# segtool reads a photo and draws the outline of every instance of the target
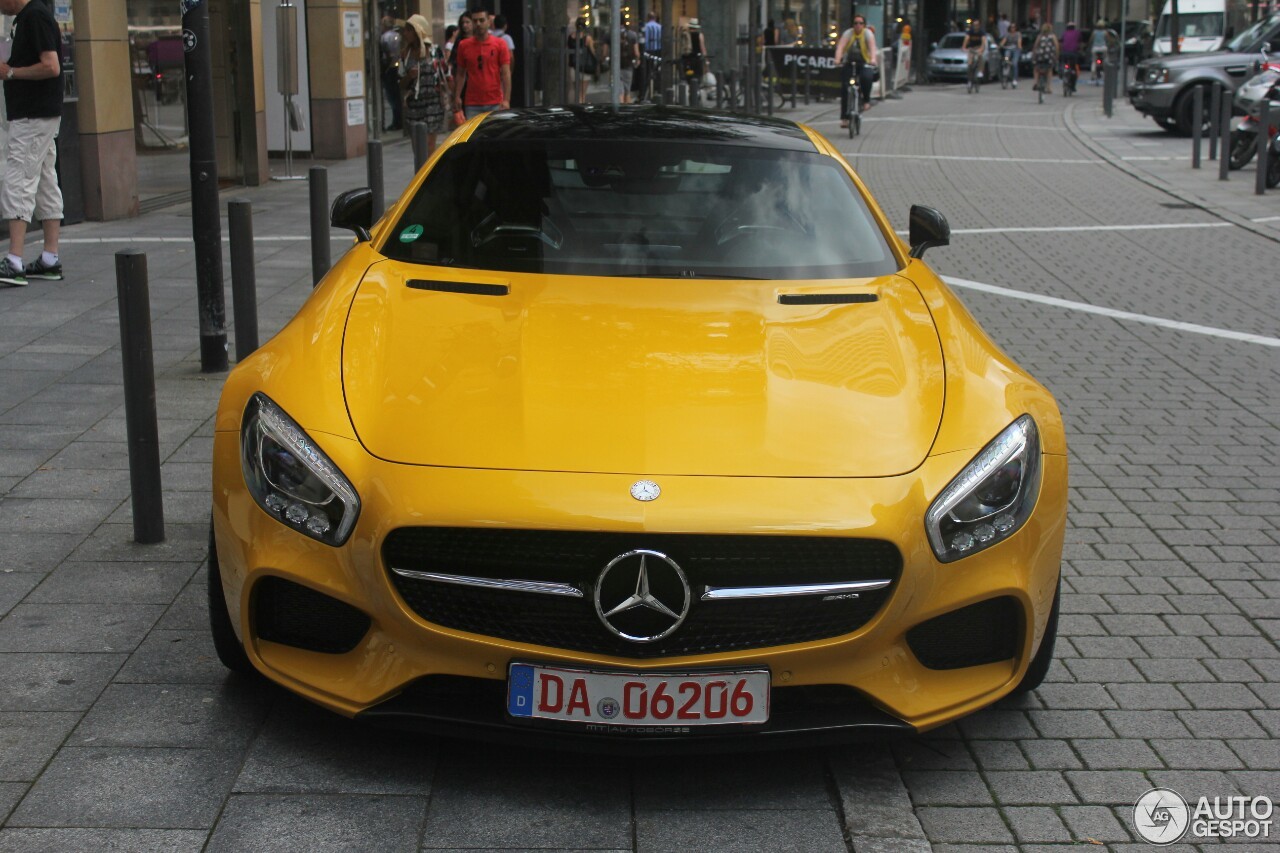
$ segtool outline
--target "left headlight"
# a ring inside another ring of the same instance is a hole
[[[948,485],[932,503],[925,517],[926,528],[932,549],[941,562],[951,562],[974,554],[1008,538],[1023,525],[1034,507],[1039,491],[1041,461],[1037,427],[1030,415],[1023,415],[991,441]]]
[[[293,529],[328,545],[339,546],[349,537],[359,513],[360,503],[356,491],[338,468],[294,421],[275,403],[260,392],[254,394],[245,410],[241,432],[241,462],[246,485],[257,503],[270,515]]]

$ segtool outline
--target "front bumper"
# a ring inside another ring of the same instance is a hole
[[[237,433],[215,434],[214,527],[226,599],[249,658],[267,677],[343,715],[453,729],[530,731],[506,715],[502,701],[508,663],[519,660],[637,670],[767,667],[777,698],[796,688],[845,688],[851,701],[776,717],[767,726],[736,732],[641,733],[647,738],[728,742],[742,736],[768,743],[797,736],[846,737],[856,731],[923,730],[943,724],[997,700],[1015,686],[1036,649],[1049,614],[1058,578],[1066,513],[1066,459],[1046,454],[1039,503],[1026,525],[1008,540],[960,562],[939,565],[929,548],[921,521],[929,501],[971,458],[958,453],[931,458],[910,475],[870,480],[662,477],[662,500],[642,505],[627,494],[635,476],[441,469],[393,464],[370,458],[357,442],[326,435],[312,436],[355,485],[363,501],[362,514],[348,543],[336,549],[305,538],[264,513],[242,487]],[[646,532],[867,537],[893,542],[902,554],[902,572],[891,596],[865,626],[844,636],[766,648],[644,659],[557,649],[441,627],[420,618],[397,594],[380,557],[382,542],[396,528],[426,525],[633,532],[641,548]],[[327,654],[264,639],[253,629],[254,589],[270,576],[299,584],[351,606],[369,617],[369,627],[348,651]],[[998,596],[1017,602],[1017,650],[1010,659],[955,669],[929,669],[912,653],[906,631],[935,617]],[[425,701],[419,689],[426,678],[462,678],[499,697],[492,706],[464,705],[461,712]],[[625,733],[546,730],[539,733],[581,743],[629,739]]]
[[[1139,83],[1130,86],[1127,93],[1130,103],[1141,113],[1156,119],[1164,119],[1172,117],[1178,87],[1174,84],[1157,84]]]

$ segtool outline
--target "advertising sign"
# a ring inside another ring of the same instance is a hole
[[[841,85],[841,72],[835,61],[834,48],[814,48],[782,46],[768,48],[776,78],[785,84],[791,78],[793,65],[795,69],[799,87],[803,88],[806,71],[812,75],[810,85],[812,90],[828,90],[838,92]]]

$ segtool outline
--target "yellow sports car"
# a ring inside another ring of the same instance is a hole
[[[1051,394],[995,346],[920,256],[950,238],[945,218],[931,208],[912,208],[909,243],[900,240],[848,163],[815,131],[783,121],[638,105],[504,111],[471,121],[452,135],[375,226],[369,190],[350,190],[333,202],[332,223],[358,236],[291,323],[228,376],[216,417],[209,589],[212,637],[229,668],[256,671],[337,713],[395,724],[571,744],[720,747],[929,729],[1041,683],[1052,657],[1067,499],[1067,458],[1062,420]]]

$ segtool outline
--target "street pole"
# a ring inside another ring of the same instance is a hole
[[[620,33],[622,23],[621,18],[621,0],[611,0],[610,5],[611,32],[610,47],[610,103],[616,105],[620,103],[621,86],[620,81],[620,64],[622,60],[620,42],[621,38]]]
[[[203,0],[182,0],[182,19],[189,136],[190,170],[192,193],[192,229],[196,263],[201,365],[202,373],[220,372],[228,369],[227,339],[223,285],[221,233],[218,200],[218,177],[213,119],[212,79],[208,8]]]

